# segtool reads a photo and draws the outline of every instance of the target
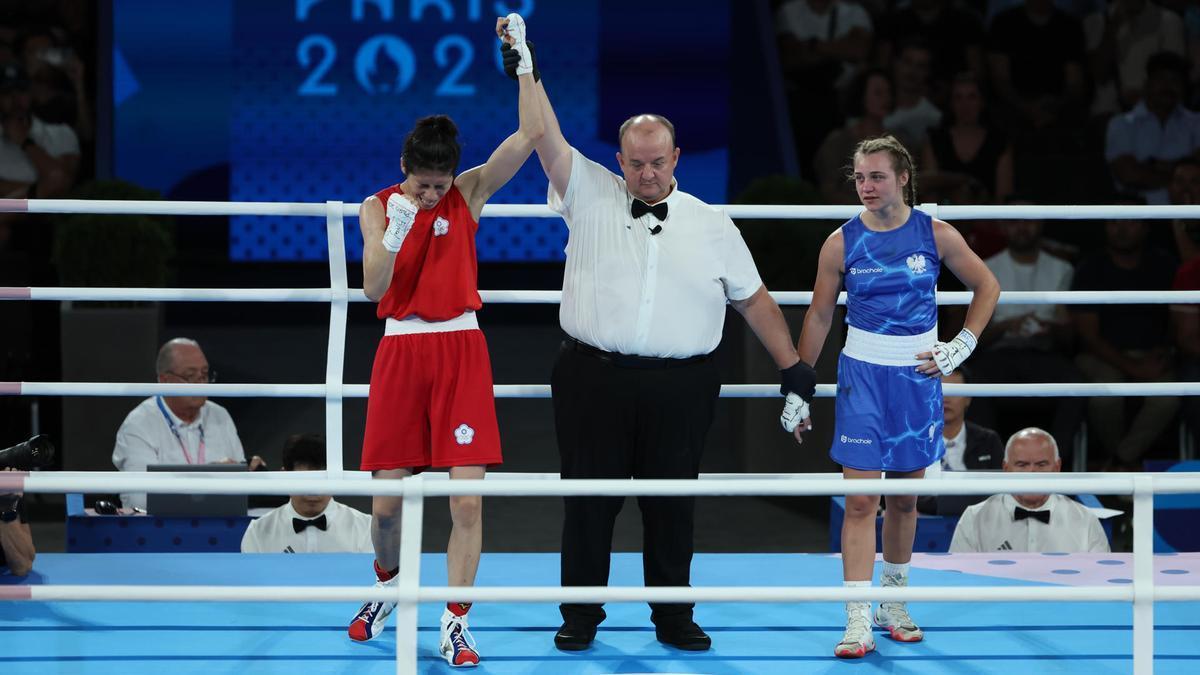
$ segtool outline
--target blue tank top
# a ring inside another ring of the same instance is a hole
[[[899,228],[884,232],[869,230],[858,215],[841,227],[844,244],[844,285],[847,292],[847,323],[856,328],[876,334],[891,335],[919,335],[935,328],[937,320],[935,292],[940,264],[930,216],[914,208],[907,222]]]

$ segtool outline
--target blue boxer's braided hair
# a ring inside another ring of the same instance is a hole
[[[888,133],[882,136],[865,139],[857,144],[853,156],[855,161],[860,157],[884,151],[890,155],[892,167],[898,179],[901,174],[905,172],[909,173],[909,180],[903,191],[903,196],[907,205],[915,206],[917,202],[917,177],[914,162],[911,155],[905,146],[896,138]]]

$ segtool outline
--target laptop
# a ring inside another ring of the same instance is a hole
[[[985,500],[991,495],[923,495],[918,498],[917,510],[920,514],[953,517],[960,517],[967,507]]]
[[[147,498],[147,510],[150,515],[162,517],[243,517],[247,515],[247,495],[208,494],[148,493]],[[174,472],[185,473],[208,472],[246,472],[247,464],[235,463],[231,464],[149,464],[147,470],[151,472]]]
[[[986,494],[981,495],[938,495],[935,497],[936,505],[936,515],[943,516],[951,516],[958,517],[962,515],[966,508],[972,505],[977,504],[987,499],[992,495]]]

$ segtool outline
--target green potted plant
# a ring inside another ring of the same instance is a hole
[[[825,240],[842,223],[838,221],[802,219],[740,219],[737,224],[753,256],[764,284],[772,291],[812,291],[820,249]],[[822,470],[822,453],[797,453],[791,435],[782,433],[777,420],[784,400],[780,398],[744,399],[735,404],[732,415],[737,447],[741,447],[740,466],[746,472],[787,472]],[[796,176],[768,175],[756,179],[734,199],[732,203],[793,205],[822,204],[826,202],[817,188]],[[732,326],[743,325],[742,329],[726,333],[729,339],[740,347],[738,381],[771,384],[778,382],[778,368],[743,322],[734,322]],[[841,327],[835,319],[819,367],[822,382],[832,382],[837,347],[841,344]],[[806,307],[782,307],[794,340],[799,338]],[[804,446],[827,447],[829,430],[818,424]],[[825,398],[813,404],[824,416],[829,402]]]
[[[815,278],[817,257],[822,243],[841,223],[834,221],[815,221],[808,219],[741,219],[737,224],[753,255],[760,274],[768,288],[774,291],[810,291]],[[781,205],[813,205],[825,203],[820,191],[814,186],[798,177],[786,175],[769,175],[755,179],[732,202],[738,204]]]
[[[169,264],[175,252],[173,217],[149,215],[60,214],[54,217],[53,259],[62,286],[132,288],[166,286],[170,276]],[[65,382],[154,382],[154,358],[161,340],[162,310],[158,302],[101,301],[89,302],[63,301],[60,314],[62,377]],[[134,403],[133,399],[112,397],[66,397],[63,401],[63,427],[60,447],[64,470],[112,470],[111,453],[116,430]],[[85,183],[70,194],[71,198],[93,200],[158,200],[159,193],[124,181],[108,180]]]
[[[164,287],[168,278],[168,263],[174,254],[174,221],[171,216],[141,215],[59,214],[53,220],[55,230],[53,254],[61,285],[71,287]],[[158,192],[119,180],[88,182],[71,193],[70,198],[90,200],[157,200],[161,198]]]

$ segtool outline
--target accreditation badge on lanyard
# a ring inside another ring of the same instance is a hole
[[[160,396],[155,398],[159,409],[173,434],[179,443],[187,464],[191,464],[195,463],[202,464],[206,463],[205,458],[205,439],[203,425],[198,425],[199,437],[199,443],[197,457],[197,461],[193,462],[179,430],[172,417],[166,407],[163,398]]]

